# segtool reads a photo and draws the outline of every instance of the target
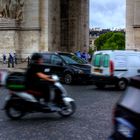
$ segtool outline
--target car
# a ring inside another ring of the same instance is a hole
[[[140,140],[140,76],[135,76],[131,78],[130,77],[130,82],[128,87],[124,94],[122,95],[116,105],[114,110],[113,111],[113,116],[114,116],[112,120],[113,120],[113,131],[111,135],[108,140]]]
[[[46,53],[41,53],[43,57],[44,61],[45,69],[45,73],[49,74],[50,75],[58,75],[58,76],[62,82],[64,82],[66,84],[72,84],[74,82],[78,81],[91,82],[92,80],[92,75],[90,73],[91,65],[86,62],[85,60],[81,59],[74,54],[73,53],[55,52],[44,52]],[[32,63],[32,59],[31,57],[31,61]]]
[[[92,67],[91,72],[94,76],[95,84],[98,88],[102,88],[106,86],[107,85],[115,85],[116,88],[120,90],[125,90],[127,86],[128,82],[128,78],[140,74],[140,51],[130,50],[100,50],[102,51],[98,51],[94,52],[91,63]]]

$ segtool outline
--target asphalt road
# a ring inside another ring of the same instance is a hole
[[[72,98],[73,97],[76,101],[77,106],[77,110],[75,114],[73,116],[64,119],[57,114],[55,113],[50,114],[36,113],[27,115],[20,120],[16,121],[11,121],[5,114],[3,110],[0,110],[0,140],[107,140],[107,138],[111,133],[112,124],[111,120],[112,110],[115,104],[119,98],[123,93],[124,92],[117,91],[113,89],[115,88],[109,87],[103,90],[95,89],[97,88],[93,85],[76,85],[68,86],[64,85]],[[2,108],[4,104],[4,100],[6,95],[7,95],[7,91],[6,90],[1,88],[0,91],[0,108]]]

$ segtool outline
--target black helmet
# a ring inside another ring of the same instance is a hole
[[[41,54],[39,53],[34,53],[31,58],[31,62],[34,63],[36,63],[39,59],[43,58]]]

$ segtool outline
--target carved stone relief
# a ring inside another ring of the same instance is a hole
[[[15,21],[19,21],[23,20],[23,14],[24,0],[0,0],[0,18],[9,18],[17,20]]]

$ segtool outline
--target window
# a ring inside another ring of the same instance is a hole
[[[82,59],[78,58],[76,55],[66,54],[68,55],[62,54],[61,55],[61,56],[67,64],[86,64],[87,62]]]
[[[57,65],[61,65],[59,64],[62,63],[62,59],[58,56],[56,55],[52,55],[51,60],[51,64]]]
[[[101,66],[101,60],[102,54],[101,53],[99,54],[94,55],[93,62],[92,63],[93,65],[98,67]]]
[[[43,54],[44,63],[47,64],[51,64],[51,58],[50,60],[51,56],[50,54]]]
[[[98,54],[94,55],[92,63],[93,65],[98,67],[102,66],[105,67],[109,67],[109,55],[108,54],[104,54],[104,55],[100,53],[101,54]]]
[[[102,62],[104,63],[102,63],[103,67],[109,67],[109,55],[108,54],[104,54],[102,58]]]

